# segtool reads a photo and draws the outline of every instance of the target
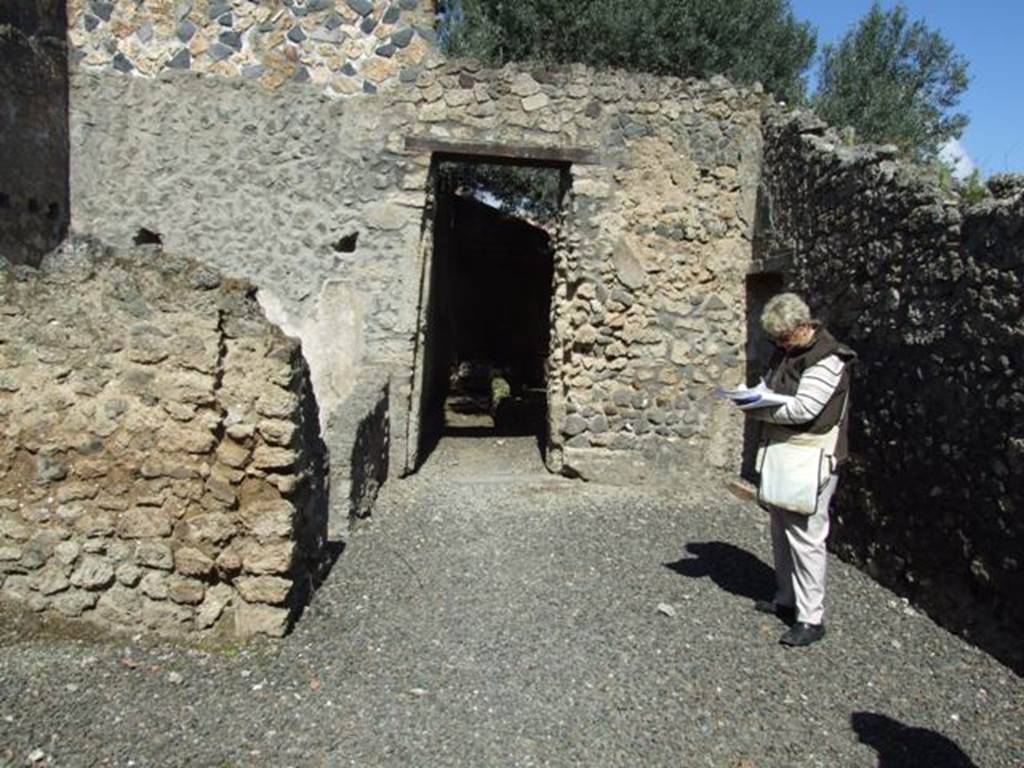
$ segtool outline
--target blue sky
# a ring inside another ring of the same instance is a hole
[[[1024,0],[902,0],[911,20],[923,19],[929,27],[942,33],[970,63],[971,82],[960,103],[960,109],[970,117],[970,124],[961,139],[962,148],[985,176],[1004,171],[1024,172]],[[871,8],[871,0],[791,0],[791,6],[798,19],[810,21],[818,30],[819,45],[839,38]],[[883,7],[892,8],[896,0],[882,0]]]

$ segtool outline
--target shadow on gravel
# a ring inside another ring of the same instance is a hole
[[[932,730],[909,726],[887,716],[868,712],[856,712],[851,715],[851,724],[860,742],[876,750],[878,754],[877,768],[917,768],[924,766],[931,768],[977,768],[976,764],[966,755],[954,741]]]
[[[753,600],[770,598],[775,589],[774,571],[757,557],[745,550],[727,543],[714,542],[691,542],[686,545],[686,550],[695,557],[683,558],[675,562],[665,563],[665,567],[690,578],[708,577],[723,590]]]
[[[327,542],[324,546],[318,568],[310,574],[308,580],[297,587],[297,595],[289,621],[288,633],[290,634],[312,603],[316,593],[326,580],[334,566],[343,553],[346,545],[342,542]]]

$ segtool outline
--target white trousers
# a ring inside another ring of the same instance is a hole
[[[808,516],[772,507],[768,509],[771,520],[771,532],[777,589],[774,599],[777,605],[796,606],[797,621],[813,624],[823,624],[827,558],[826,540],[829,532],[829,505],[838,483],[838,475],[832,475],[819,495],[814,514]]]

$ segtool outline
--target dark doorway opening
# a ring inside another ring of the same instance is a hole
[[[747,345],[746,356],[747,370],[746,385],[753,386],[764,376],[775,349],[760,324],[760,319],[765,306],[770,299],[784,290],[784,279],[782,273],[772,272],[761,272],[748,275],[746,279],[746,295]],[[758,422],[748,418],[744,423],[744,442],[741,471],[741,476],[750,481],[756,481],[756,460],[759,432]]]
[[[433,233],[423,337],[418,465],[426,459],[442,436],[471,437],[531,436],[543,455],[547,433],[547,361],[549,357],[554,266],[554,242],[560,203],[568,178],[567,167],[499,165],[435,157]]]

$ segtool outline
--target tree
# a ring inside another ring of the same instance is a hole
[[[693,76],[725,75],[742,84],[758,80],[779,97],[796,102],[805,95],[805,73],[815,52],[816,36],[809,24],[795,21],[787,0],[639,0],[627,4],[616,0],[448,0],[441,5],[447,24],[442,34],[451,53],[476,57],[492,65],[521,60],[548,63],[584,63],[599,67],[615,67],[664,75]]]
[[[819,115],[834,125],[851,125],[862,140],[883,143],[893,143],[922,160],[933,158],[945,142],[961,135],[968,122],[967,115],[953,112],[969,82],[967,62],[942,35],[929,29],[923,21],[908,22],[906,9],[901,4],[886,12],[876,2],[863,19],[836,45],[826,45],[823,50],[820,83],[812,102]]]
[[[559,170],[545,167],[448,162],[442,162],[437,169],[440,189],[447,194],[458,192],[483,199],[493,196],[498,207],[506,214],[523,217],[542,224],[554,222],[560,209],[563,190],[563,179]]]
[[[477,58],[492,66],[509,62],[578,63],[666,75],[707,77],[722,73],[739,83],[761,82],[781,98],[802,102],[806,87],[805,74],[816,48],[816,36],[809,24],[795,21],[787,0],[636,0],[628,4],[618,0],[442,0],[440,38],[450,54]],[[447,172],[462,188],[493,193],[506,211],[525,211],[541,221],[551,220],[557,212],[559,181],[549,173],[517,167],[487,169],[469,166]]]

